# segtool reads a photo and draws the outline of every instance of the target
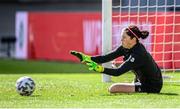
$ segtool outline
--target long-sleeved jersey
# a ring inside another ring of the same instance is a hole
[[[91,58],[94,61],[98,63],[103,63],[108,62],[112,60],[121,56],[124,56],[124,61],[117,69],[109,68],[104,68],[104,72],[102,72],[102,73],[114,76],[118,76],[126,72],[130,71],[130,70],[134,72],[136,76],[136,81],[142,82],[141,83],[142,85],[146,87],[157,86],[157,87],[162,86],[162,77],[161,72],[158,66],[155,62],[151,55],[147,52],[145,48],[141,43],[137,43],[134,47],[130,49],[126,49],[121,46],[114,51],[108,54],[99,56],[95,56]]]

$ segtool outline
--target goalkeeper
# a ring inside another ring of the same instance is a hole
[[[130,25],[130,26],[124,29],[123,32],[121,42],[122,40],[122,45],[118,47],[118,48],[110,53],[105,55],[95,56],[89,56],[82,53],[81,52],[71,51],[71,54],[79,58],[82,63],[86,63],[88,65],[89,69],[90,70],[94,70],[94,71],[106,74],[113,76],[118,76],[123,74],[129,71],[133,71],[135,75],[135,79],[133,84],[131,83],[116,83],[111,85],[109,89],[110,94],[111,93],[124,93],[139,92],[156,93],[160,93],[163,84],[162,75],[160,69],[152,57],[146,50],[144,46],[139,42],[139,38],[144,39],[148,37],[149,33],[148,31],[140,31],[138,27],[134,25]],[[124,56],[124,62],[117,68],[105,68],[99,64],[103,63],[108,62],[116,58],[121,57],[119,56]]]

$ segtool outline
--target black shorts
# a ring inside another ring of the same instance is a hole
[[[150,84],[143,84],[139,83],[141,84],[137,83],[139,84],[135,83],[135,91],[137,92],[141,92],[154,93],[160,93],[160,92],[162,88],[162,83]]]

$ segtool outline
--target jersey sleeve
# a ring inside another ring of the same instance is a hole
[[[116,69],[104,68],[104,72],[102,72],[102,73],[114,76],[118,76],[127,72],[134,69],[139,68],[142,66],[143,66],[144,62],[143,61],[143,57],[137,55],[131,54],[127,60],[122,63],[119,67],[119,68]]]
[[[119,47],[113,51],[105,55],[94,56],[90,58],[93,60],[93,61],[100,64],[101,63],[103,63],[111,61],[116,58],[121,56],[125,54],[125,51],[123,47],[121,46]]]

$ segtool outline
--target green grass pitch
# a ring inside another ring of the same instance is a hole
[[[112,78],[113,82],[109,83],[101,83],[101,74],[96,73],[94,72],[88,71],[86,66],[84,65],[72,63],[48,62],[22,61],[14,60],[0,59],[0,108],[65,108],[126,108],[180,108],[180,72],[172,73],[167,73],[163,74],[173,77],[169,79],[164,79],[164,85],[162,90],[160,94],[135,93],[127,94],[110,94],[107,90],[109,86],[113,83],[118,82],[131,82],[134,77],[132,73],[127,73],[121,76]],[[36,83],[36,89],[32,96],[27,97],[18,95],[15,89],[15,83],[17,79],[22,76],[29,76],[33,78]]]

